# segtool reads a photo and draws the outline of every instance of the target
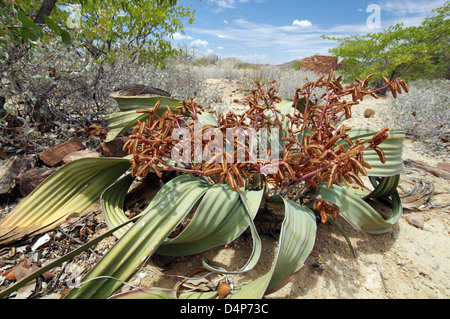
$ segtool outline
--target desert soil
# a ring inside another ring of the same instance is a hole
[[[449,181],[422,170],[406,166],[402,178],[402,184],[407,190],[412,188],[410,181],[423,183],[434,188],[431,198],[421,206],[410,210],[405,209],[402,217],[388,234],[374,235],[356,231],[342,220],[341,223],[348,235],[356,251],[356,257],[353,256],[343,236],[331,224],[319,224],[315,246],[303,267],[288,284],[276,292],[266,296],[266,298],[314,299],[337,298],[379,299],[398,298],[446,299],[450,297],[450,276]],[[201,265],[202,258],[207,258],[211,263],[230,269],[235,269],[245,264],[252,248],[251,236],[244,234],[229,245],[215,248],[203,253],[188,257],[170,258],[155,256],[148,260],[132,279],[129,284],[140,287],[161,287],[169,289],[174,288],[180,279],[172,275],[186,275]],[[111,237],[101,242],[91,250],[96,253],[87,252],[57,270],[59,283],[49,297],[60,297],[62,289],[74,282],[78,282],[95,261],[114,244],[115,238]],[[361,104],[353,108],[353,118],[347,122],[349,126],[382,129],[386,124],[384,119],[389,110],[389,100],[366,98]],[[232,278],[235,285],[253,280],[269,271],[276,253],[278,233],[261,234],[263,249],[261,259],[255,269],[243,275],[237,275]],[[248,93],[241,89],[236,81],[215,79],[206,81],[209,89],[223,92],[222,104],[237,110],[244,109],[244,100]],[[406,139],[403,160],[421,161],[435,168],[441,163],[448,163],[448,155],[436,156],[420,142]],[[98,204],[91,206],[99,234],[105,230]],[[375,115],[367,119],[362,115],[367,107],[375,110]],[[423,227],[417,227],[407,220],[412,217],[424,223]],[[131,286],[123,286],[122,291],[130,290]]]

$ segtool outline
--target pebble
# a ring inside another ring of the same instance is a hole
[[[408,223],[412,225],[421,229],[425,228],[424,227],[424,220],[422,217],[415,215],[409,215],[405,217]]]
[[[47,233],[42,236],[35,242],[31,248],[31,249],[33,252],[37,250],[40,247],[50,241],[50,237]]]
[[[401,266],[405,266],[405,262],[404,264],[403,260],[399,259],[397,261],[397,265]]]

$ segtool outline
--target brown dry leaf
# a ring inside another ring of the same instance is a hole
[[[38,269],[38,267],[35,263],[31,266],[24,262],[16,267],[15,272],[15,277],[17,281],[19,281],[33,273],[34,271]]]
[[[32,280],[34,281],[31,281],[26,285],[17,290],[17,293],[14,299],[26,299],[31,296],[34,291],[36,288],[36,280]]]
[[[101,138],[101,139],[105,139],[108,131],[104,129],[102,129],[101,124],[97,123],[96,123],[89,126],[87,132],[89,137],[95,136]]]
[[[22,263],[17,265],[12,269],[3,273],[2,276],[4,276],[6,280],[13,281],[15,280],[19,280],[27,276],[27,272],[29,274],[33,271],[29,269],[33,268],[30,266],[25,262]]]

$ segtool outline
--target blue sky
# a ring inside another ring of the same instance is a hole
[[[220,58],[233,57],[249,63],[261,63],[278,64],[317,54],[329,55],[328,50],[337,44],[333,42],[322,40],[321,35],[343,36],[381,31],[402,21],[406,26],[419,25],[424,18],[430,15],[432,9],[442,6],[446,0],[352,0],[311,0],[305,1],[289,0],[182,0],[178,3],[196,10],[194,25],[185,25],[185,34],[176,33],[172,42],[193,49],[200,54],[216,53]]]

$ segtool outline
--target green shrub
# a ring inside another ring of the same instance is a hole
[[[450,2],[446,2],[445,6],[435,9],[430,17],[425,18],[420,26],[403,27],[403,24],[398,24],[378,33],[369,33],[365,35],[354,35],[341,38],[322,36],[326,39],[340,42],[338,46],[330,50],[332,54],[344,59],[342,67],[347,79],[360,78],[369,73],[385,74],[390,80],[400,77],[410,80],[424,77],[433,78],[450,76],[448,45],[450,38],[450,21],[449,16]],[[384,85],[381,80],[377,84]]]

